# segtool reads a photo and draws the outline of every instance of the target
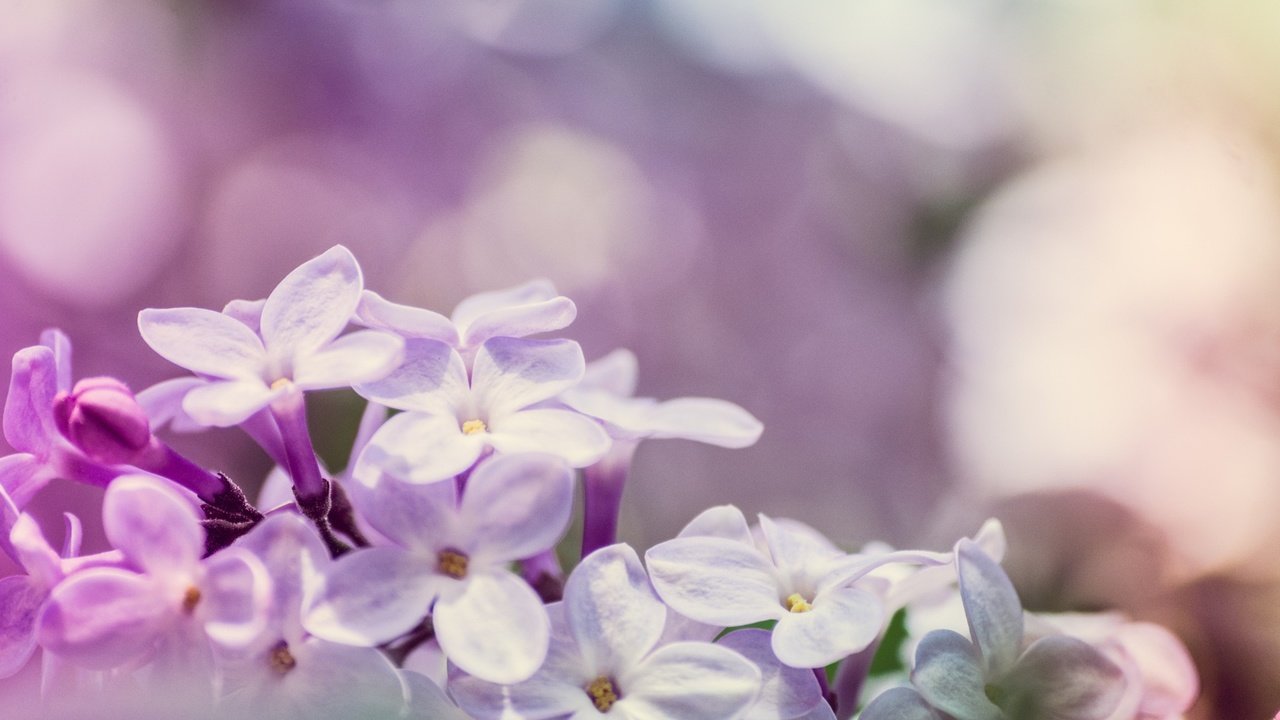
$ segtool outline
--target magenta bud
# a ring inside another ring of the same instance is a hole
[[[151,433],[148,418],[127,386],[114,378],[96,377],[80,380],[73,388],[70,394],[60,394],[55,403],[55,418],[59,431],[76,447],[95,462],[111,465],[129,463],[151,443]]]

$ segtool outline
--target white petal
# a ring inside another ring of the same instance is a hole
[[[877,638],[886,620],[883,604],[878,596],[858,588],[841,588],[818,594],[811,602],[812,609],[806,612],[788,612],[779,620],[773,631],[773,648],[780,661],[793,667],[812,668],[823,667],[865,648]]]
[[[619,397],[628,397],[634,395],[638,376],[638,361],[633,352],[624,348],[619,348],[602,357],[587,364],[584,376],[579,387],[603,392]]]
[[[691,537],[674,539],[652,547],[645,556],[654,588],[666,603],[677,612],[701,622],[729,627],[780,618],[786,611],[783,606],[778,581],[772,564],[757,551],[738,542],[721,538]]]
[[[238,548],[228,548],[205,560],[206,573],[200,589],[202,594],[200,610],[205,622],[205,630],[214,641],[227,648],[236,649],[250,646],[266,629],[272,592],[271,579],[261,561],[249,551]]]
[[[365,289],[356,312],[356,321],[368,327],[393,331],[408,338],[424,338],[436,340],[455,347],[459,341],[457,330],[449,319],[432,311],[388,301],[377,293]]]
[[[573,503],[574,477],[569,465],[556,456],[538,453],[495,456],[477,467],[468,480],[459,511],[461,525],[477,540],[476,553],[484,552],[487,561],[506,562],[530,557],[553,546],[562,537],[569,522]]]
[[[549,409],[531,409],[517,412],[493,420],[489,426],[487,440],[497,451],[505,453],[528,452],[540,452],[558,455],[574,467],[585,467],[598,461],[609,451],[612,441],[599,424],[584,416],[567,410]]]
[[[199,374],[220,378],[247,378],[260,377],[263,371],[266,356],[262,341],[244,324],[228,316],[210,310],[198,308],[173,308],[169,309],[147,309],[140,312],[138,319],[139,329],[145,342],[156,352],[171,362]]]
[[[644,660],[642,664],[618,678],[623,697],[618,706],[626,705],[627,715],[632,718],[675,718],[694,717],[730,720],[741,718],[754,702],[760,691],[761,675],[757,667],[740,655],[726,648],[706,643],[674,643],[658,649]]]
[[[688,397],[664,401],[655,406],[650,417],[651,429],[650,438],[679,438],[697,441],[728,448],[744,448],[755,444],[763,431],[763,424],[748,412],[736,404],[721,399]]]
[[[557,296],[556,288],[549,280],[537,279],[514,287],[479,293],[470,296],[458,303],[451,316],[453,323],[460,328],[470,325],[474,320],[484,314],[503,309],[546,301]]]
[[[268,296],[261,315],[261,332],[266,345],[273,355],[282,354],[289,357],[310,353],[334,338],[344,329],[354,315],[363,287],[362,273],[356,260],[347,248],[337,245],[290,272]]]
[[[423,559],[396,548],[370,548],[351,552],[338,559],[328,570],[320,586],[309,601],[303,615],[303,624],[307,631],[324,639],[351,645],[372,646],[389,641],[415,627],[425,616],[440,587]]]
[[[295,359],[293,379],[298,387],[304,389],[320,389],[350,386],[383,378],[401,363],[405,342],[397,336],[380,331],[366,330],[346,335],[312,353],[300,355]]]
[[[470,406],[470,391],[466,368],[460,355],[449,346],[435,340],[411,339],[405,343],[403,359],[400,365],[382,379],[358,384],[354,389],[365,398],[391,408],[442,415],[455,415]]]
[[[627,545],[619,544],[600,549],[583,560],[570,576],[565,586],[564,605],[569,626],[588,665],[597,668],[626,668],[634,664],[652,648],[662,633],[665,623],[666,609],[655,594],[635,551]]]
[[[472,388],[478,405],[494,417],[510,413],[556,396],[576,384],[585,372],[585,363],[580,346],[575,342],[567,340],[535,340],[508,338],[493,338],[485,343],[476,354],[472,376]]]
[[[472,435],[464,434],[452,416],[433,416],[410,412],[397,415],[386,422],[374,435],[358,459],[354,475],[358,478],[374,477],[380,471],[405,481],[419,483],[435,482],[451,478],[470,467],[480,456],[485,447],[485,437],[481,434]]]
[[[113,547],[122,551],[129,560],[150,573],[161,576],[189,573],[193,571],[203,551],[204,535],[197,512],[191,503],[165,481],[153,476],[139,474],[117,477],[108,488],[103,501],[103,525],[107,537]]]
[[[248,379],[210,382],[186,392],[182,402],[182,409],[191,419],[206,426],[227,427],[236,425],[244,421],[287,391],[285,387],[273,390],[259,379]]]
[[[500,337],[518,338],[565,328],[576,318],[576,306],[568,297],[559,296],[544,301],[497,309],[482,314],[466,325],[462,331],[461,346],[472,349],[491,338]]]
[[[517,576],[505,571],[472,575],[467,579],[466,588],[459,596],[436,602],[433,619],[440,646],[451,661],[464,671],[481,679],[502,684],[511,684],[527,680],[541,666],[547,653],[550,635],[550,623],[541,601],[529,585]]]

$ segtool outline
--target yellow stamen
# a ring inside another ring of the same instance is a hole
[[[786,604],[790,612],[795,613],[809,612],[812,608],[811,604],[804,599],[799,593],[794,593],[786,598]]]
[[[292,655],[286,643],[281,642],[270,651],[268,658],[268,665],[274,670],[281,675],[285,674],[291,670],[296,666],[296,660]]]
[[[488,429],[484,421],[477,419],[473,419],[464,422],[461,427],[464,434],[471,435],[484,432]]]
[[[182,602],[182,609],[184,613],[190,615],[195,609],[201,599],[201,593],[198,588],[191,586],[185,591]]]
[[[293,382],[288,378],[279,378],[271,383],[270,388],[273,392],[289,386]]]
[[[466,577],[469,561],[468,555],[455,550],[447,549],[441,551],[438,555],[438,571],[443,574],[456,579],[461,579]]]
[[[619,699],[612,681],[608,678],[601,676],[591,682],[586,688],[586,692],[591,698],[596,708],[602,712],[607,712],[612,706]]]

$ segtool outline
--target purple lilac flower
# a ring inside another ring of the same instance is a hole
[[[353,497],[370,525],[396,545],[356,551],[334,563],[310,601],[303,621],[308,632],[331,641],[367,646],[387,642],[415,628],[430,611],[439,645],[454,664],[479,677],[509,683],[527,679],[541,664],[547,650],[550,627],[543,604],[528,584],[508,569],[510,563],[553,546],[563,533],[571,513],[573,480],[571,470],[562,460],[545,454],[520,454],[494,457],[477,467],[459,503],[454,483],[411,485],[383,476],[375,485],[353,484]]]
[[[1086,642],[1066,635],[1050,635],[1025,643],[1023,611],[1014,588],[1002,569],[974,543],[962,540],[957,546],[956,559],[961,594],[972,640],[950,630],[935,630],[924,637],[919,644],[911,677],[913,687],[880,696],[863,714],[864,720],[928,717],[921,708],[923,704],[958,720],[1107,720],[1125,695],[1125,677],[1122,669]]]
[[[479,347],[470,377],[459,353],[443,343],[418,338],[407,342],[405,362],[383,380],[357,386],[355,390],[372,402],[407,411],[390,419],[375,435],[357,462],[370,467],[368,471],[357,470],[357,475],[368,476],[379,470],[408,482],[432,482],[450,478],[470,468],[489,447],[500,453],[545,452],[559,456],[576,468],[598,461],[609,448],[610,439],[595,421],[570,410],[532,406],[551,399],[579,381],[585,366],[580,346],[573,341],[492,338]]]
[[[112,482],[104,498],[103,525],[109,541],[123,555],[122,567],[96,567],[76,572],[55,587],[38,621],[39,643],[47,650],[90,669],[106,669],[141,660],[171,644],[193,636],[233,648],[250,645],[263,629],[270,588],[265,568],[251,553],[243,550],[225,550],[201,562],[204,540],[197,513],[189,501],[161,479],[146,475],[125,475]]]
[[[567,580],[564,602],[550,606],[554,630],[547,660],[530,680],[505,687],[458,672],[450,676],[450,691],[463,709],[480,720],[517,717],[533,720],[581,719],[606,716],[623,720],[649,720],[679,718],[713,718],[732,720],[744,718],[760,693],[761,670],[733,650],[706,642],[675,642],[659,646],[668,610],[654,593],[636,553],[625,544],[602,549],[583,560]]]
[[[456,349],[469,362],[479,347],[487,340],[497,337],[517,338],[562,329],[572,323],[576,316],[576,307],[569,298],[559,295],[548,280],[536,280],[516,287],[473,295],[460,302],[449,319],[432,311],[390,302],[374,292],[365,290],[356,313],[356,321],[369,327],[393,331],[407,338],[422,338],[440,341]]]

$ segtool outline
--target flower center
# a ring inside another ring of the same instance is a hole
[[[186,590],[183,596],[181,607],[183,612],[188,615],[192,614],[199,603],[201,599],[201,592],[194,586],[190,586]]]
[[[464,422],[461,427],[463,433],[467,435],[472,435],[485,432],[487,429],[485,422],[479,419],[472,419]]]
[[[437,568],[440,573],[456,579],[463,579],[467,574],[469,559],[467,555],[459,551],[452,549],[446,549],[439,552],[438,557],[438,564]]]
[[[612,680],[601,675],[591,682],[585,689],[597,709],[602,712],[608,712],[612,706],[619,698]]]
[[[271,382],[270,388],[273,392],[292,385],[292,381],[286,377],[281,377]]]
[[[1006,698],[1006,694],[1002,688],[994,684],[986,684],[984,687],[984,692],[986,696],[991,702],[997,706],[1002,707],[1003,703]]]
[[[785,605],[791,613],[802,613],[812,610],[812,606],[803,596],[798,593],[794,593],[786,598]]]
[[[279,674],[284,675],[293,669],[296,665],[296,660],[288,649],[288,645],[282,641],[274,646],[268,655],[267,660],[269,667]]]

